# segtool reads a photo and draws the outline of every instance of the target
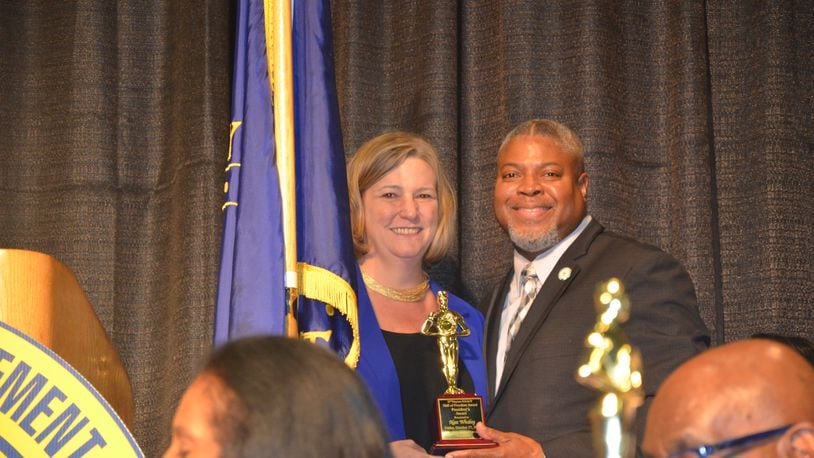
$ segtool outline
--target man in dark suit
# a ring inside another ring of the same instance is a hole
[[[584,339],[597,319],[593,295],[598,284],[616,276],[622,280],[631,304],[630,319],[622,326],[632,344],[642,352],[645,402],[638,412],[636,436],[641,437],[649,401],[664,378],[678,365],[709,346],[708,332],[698,313],[693,284],[687,272],[673,257],[656,248],[605,230],[586,210],[588,175],[584,172],[581,140],[568,127],[549,120],[531,120],[520,125],[507,135],[499,151],[494,205],[498,221],[511,238],[515,248],[513,266],[482,307],[486,317],[485,352],[489,382],[487,426],[478,425],[478,433],[501,444],[498,448],[451,453],[447,456],[510,456],[593,457],[591,431],[587,414],[598,398],[598,393],[579,384],[574,376],[585,350]]]

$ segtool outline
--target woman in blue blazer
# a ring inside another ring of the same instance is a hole
[[[454,242],[456,206],[451,186],[441,170],[437,152],[427,141],[414,134],[402,132],[388,132],[371,139],[357,151],[348,163],[348,180],[354,248],[358,263],[358,298],[361,353],[357,371],[367,384],[380,410],[390,436],[394,453],[398,454],[400,448],[416,450],[416,445],[428,450],[436,438],[433,433],[433,399],[444,391],[447,386],[442,370],[437,338],[419,333],[430,312],[438,311],[437,294],[440,286],[429,279],[423,269],[424,263],[441,260]],[[463,317],[471,333],[459,339],[459,368],[457,385],[467,391],[486,396],[486,371],[482,356],[483,318],[479,311],[450,293],[448,307]]]

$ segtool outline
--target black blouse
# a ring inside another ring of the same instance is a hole
[[[448,386],[441,370],[441,357],[436,337],[423,335],[419,333],[409,334],[395,333],[382,330],[399,378],[404,422],[406,437],[413,440],[427,451],[437,439],[434,434],[434,399],[445,391]],[[459,359],[458,386],[468,393],[474,393],[474,385],[463,363]]]

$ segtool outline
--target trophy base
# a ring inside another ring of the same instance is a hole
[[[457,439],[455,440],[441,440],[437,442],[431,447],[430,452],[431,455],[444,454],[455,450],[493,448],[497,446],[498,444],[492,441],[484,439]]]
[[[475,424],[483,421],[484,414],[483,409],[483,402],[480,395],[465,393],[463,394],[445,394],[437,397],[435,401],[436,408],[435,412],[436,418],[436,435],[439,439],[432,445],[431,454],[444,453],[455,450],[489,448],[498,446],[495,442],[477,437],[475,430]]]

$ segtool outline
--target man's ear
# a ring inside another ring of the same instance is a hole
[[[587,199],[587,195],[589,180],[587,173],[583,172],[578,178],[577,183],[583,198],[583,199]]]
[[[777,449],[778,447],[779,456],[784,457],[802,458],[806,457],[810,458],[814,457],[814,424],[807,422],[795,423],[789,430],[787,430],[778,442]]]

